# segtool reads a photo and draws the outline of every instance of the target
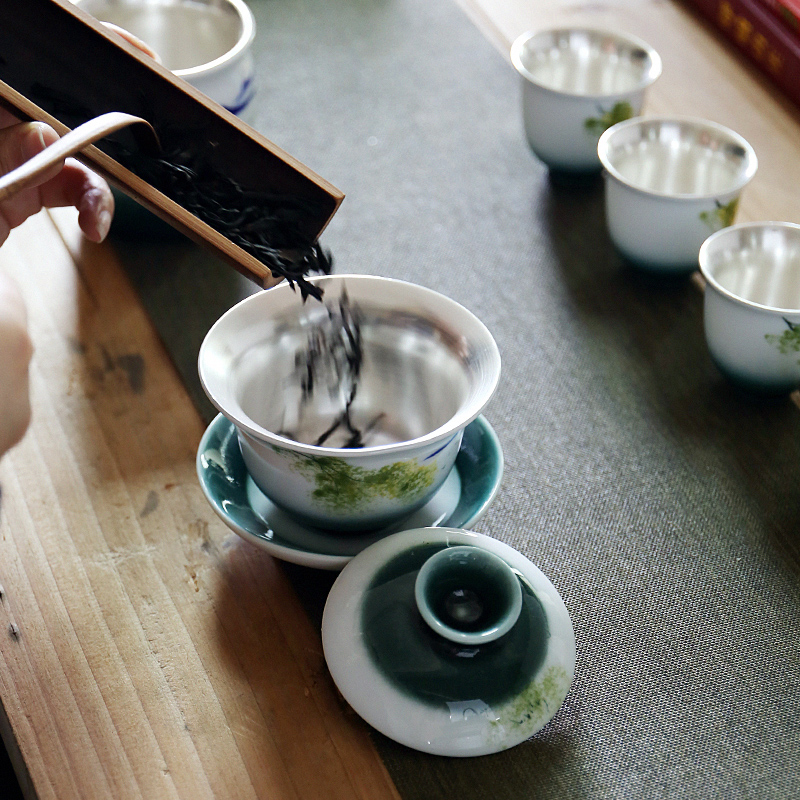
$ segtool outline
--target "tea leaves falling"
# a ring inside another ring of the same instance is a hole
[[[140,99],[141,109],[135,109],[137,115],[151,121],[161,144],[161,153],[153,156],[131,143],[130,132],[122,131],[95,144],[119,163],[265,265],[275,278],[282,278],[299,289],[304,300],[309,295],[321,300],[322,292],[305,278],[312,274],[330,274],[333,266],[331,254],[322,248],[317,238],[308,235],[305,227],[309,219],[319,217],[319,205],[314,201],[291,195],[247,188],[214,167],[216,144],[202,127],[160,123],[145,99]],[[97,112],[75,97],[35,82],[29,92],[31,99],[72,128],[96,116]]]
[[[352,417],[352,407],[357,395],[364,356],[361,326],[361,313],[356,305],[352,305],[344,288],[338,302],[325,303],[326,315],[314,325],[308,336],[305,349],[296,354],[295,369],[300,381],[301,395],[301,406],[307,406],[312,402],[315,392],[325,392],[332,398],[337,399],[343,408],[326,430],[312,442],[317,446],[325,446],[337,431],[344,435],[341,447],[350,449],[365,447],[365,436],[379,421],[383,415],[378,415],[363,429],[354,424]],[[298,437],[287,433],[290,439]]]
[[[316,211],[314,203],[306,199],[245,188],[236,181],[214,169],[209,155],[188,150],[179,143],[170,145],[171,137],[160,132],[164,149],[159,157],[149,157],[140,153],[121,154],[119,160],[123,163],[128,157],[130,168],[154,187],[268,267],[275,278],[282,278],[300,290],[303,299],[311,296],[321,301],[323,291],[305,279],[312,274],[330,274],[333,266],[332,255],[304,231],[304,224]]]

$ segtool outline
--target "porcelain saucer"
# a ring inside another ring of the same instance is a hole
[[[498,540],[471,532],[446,527],[405,531],[379,541],[356,556],[338,576],[328,596],[323,616],[322,636],[325,659],[333,679],[345,699],[364,720],[385,735],[409,747],[432,754],[452,756],[479,756],[507,749],[534,735],[555,715],[565,699],[574,676],[576,654],[575,637],[569,614],[557,590],[542,572],[519,552]],[[424,621],[415,601],[415,579],[426,559],[443,549],[465,545],[481,548],[501,557],[517,575],[523,592],[522,608],[514,626],[499,639],[480,645],[457,644],[436,634]]]
[[[225,523],[241,537],[265,549],[277,558],[304,566],[340,571],[359,551],[392,533],[407,529],[445,525],[452,527],[470,527],[482,517],[496,494],[502,477],[503,459],[498,437],[482,415],[466,427],[454,468],[442,486],[425,506],[397,523],[379,530],[347,535],[315,528],[299,521],[270,501],[256,486],[249,475],[241,455],[235,426],[220,413],[211,423],[202,437],[197,456],[197,471],[201,486],[210,504]]]

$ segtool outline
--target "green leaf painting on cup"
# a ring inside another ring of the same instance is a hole
[[[602,133],[616,123],[632,118],[635,114],[632,105],[627,101],[622,101],[617,103],[609,111],[604,111],[599,107],[600,116],[587,118],[584,122],[585,129],[589,132],[599,137]]]
[[[711,210],[701,212],[699,215],[700,220],[704,223],[714,232],[728,226],[733,224],[738,209],[739,197],[732,199],[728,204],[723,204],[715,199],[715,208]]]
[[[785,354],[800,353],[800,325],[794,324],[785,318],[783,320],[789,328],[780,335],[774,334],[765,334],[766,341],[775,346],[781,354]],[[798,362],[800,365],[800,358]]]
[[[411,499],[421,495],[433,484],[437,469],[437,464],[421,465],[415,460],[395,462],[374,470],[370,470],[350,464],[344,459],[333,457],[317,457],[298,454],[296,466],[298,471],[313,480],[315,487],[311,494],[312,498],[321,505],[338,512],[354,510],[379,497],[395,499]]]

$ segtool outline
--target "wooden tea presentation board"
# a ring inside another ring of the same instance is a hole
[[[23,118],[45,121],[62,133],[93,117],[112,111],[121,111],[147,119],[159,132],[177,132],[186,149],[202,152],[214,171],[247,190],[302,203],[302,232],[314,240],[322,232],[344,197],[341,192],[233,115],[112,32],[68,0],[4,0],[0,7],[0,102]],[[278,282],[264,264],[115,159],[106,142],[85,149],[78,158],[138,202],[194,240],[208,247],[244,274],[266,287]]]

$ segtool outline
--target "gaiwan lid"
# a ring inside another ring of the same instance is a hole
[[[391,535],[366,548],[347,564],[332,587],[325,606],[322,628],[323,651],[333,680],[346,700],[364,720],[388,737],[419,751],[448,756],[478,756],[508,749],[535,734],[554,716],[566,697],[574,675],[576,653],[574,633],[569,614],[555,587],[536,566],[510,546],[482,534],[451,528],[422,528]]]

